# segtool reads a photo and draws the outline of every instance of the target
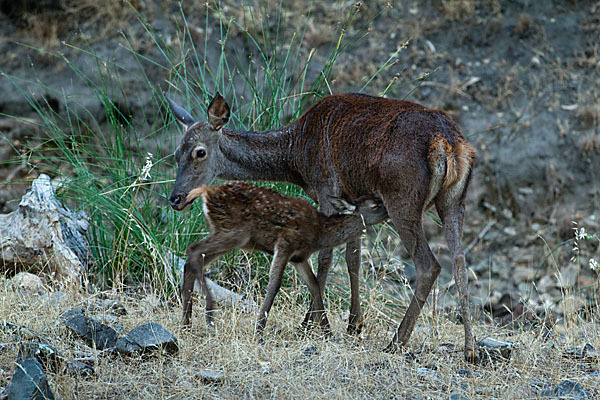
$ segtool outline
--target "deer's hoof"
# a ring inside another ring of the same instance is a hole
[[[477,352],[473,349],[465,349],[464,355],[466,361],[473,364],[477,364],[479,361],[479,357]]]
[[[350,319],[347,330],[348,335],[358,335],[361,333],[364,326],[364,321],[362,315],[358,316],[351,316]]]
[[[383,351],[387,353],[394,354],[400,350],[401,350],[403,346],[401,344],[394,341],[392,341],[389,345],[384,348]]]

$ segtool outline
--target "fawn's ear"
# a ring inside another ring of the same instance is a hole
[[[229,106],[224,98],[217,92],[210,103],[207,110],[208,117],[208,121],[213,130],[217,131],[227,124],[230,116],[230,110]]]
[[[334,209],[336,213],[341,214],[353,214],[356,209],[356,205],[353,204],[346,200],[342,198],[328,195],[327,199]]]
[[[177,120],[184,128],[186,130],[196,122],[194,118],[184,109],[167,96],[164,95],[173,113]]]

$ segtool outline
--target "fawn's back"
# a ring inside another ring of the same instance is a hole
[[[286,196],[272,190],[243,182],[235,182],[226,184],[200,187],[188,195],[188,202],[192,196],[202,195],[204,214],[211,233],[234,233],[245,239],[243,248],[262,251],[272,254],[278,241],[285,241],[288,245],[298,249],[310,250],[319,234],[318,212],[309,202],[301,198]]]

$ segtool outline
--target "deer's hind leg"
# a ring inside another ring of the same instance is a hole
[[[423,190],[419,191],[415,189],[401,187],[397,192],[384,194],[383,199],[395,228],[403,244],[413,260],[416,272],[416,287],[413,293],[409,306],[393,339],[385,351],[394,351],[397,347],[407,345],[421,311],[441,270],[440,265],[430,249],[423,230],[422,221],[423,205],[426,201],[427,193]],[[412,196],[400,195],[403,193],[410,193]],[[423,179],[417,181],[427,181],[424,176]]]
[[[474,363],[477,359],[477,355],[475,351],[472,333],[472,322],[469,302],[468,283],[468,278],[466,270],[464,253],[461,250],[461,241],[465,208],[465,195],[469,180],[470,172],[459,181],[455,186],[442,190],[436,199],[436,208],[443,223],[444,230],[448,246],[453,262],[453,275],[458,291],[465,336],[465,358],[469,361]]]
[[[181,292],[183,307],[183,311],[182,326],[189,326],[192,314],[192,295],[195,281],[198,281],[206,298],[206,318],[207,324],[213,324],[212,315],[214,311],[214,303],[211,292],[207,289],[206,280],[204,274],[205,268],[213,261],[228,251],[234,248],[241,247],[244,243],[242,238],[237,235],[215,234],[193,244],[188,247],[188,259],[185,264]]]
[[[275,246],[273,258],[270,268],[269,279],[266,296],[260,309],[256,327],[256,334],[261,336],[267,321],[268,314],[272,306],[275,297],[281,286],[283,274],[288,261],[291,255],[279,241]]]

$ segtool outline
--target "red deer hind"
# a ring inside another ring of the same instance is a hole
[[[198,122],[186,111],[171,100],[167,99],[175,116],[187,128],[175,155],[178,167],[175,185],[169,200],[172,208],[182,210],[187,206],[186,199],[191,190],[212,182],[214,178],[244,180],[262,180],[290,182],[303,188],[326,215],[334,212],[326,196],[335,196],[353,199],[365,195],[375,195],[381,197],[393,223],[416,268],[416,287],[407,311],[387,351],[392,351],[408,342],[422,308],[441,269],[430,249],[422,227],[423,212],[434,204],[441,219],[453,263],[453,273],[458,291],[465,334],[465,357],[474,362],[476,358],[471,328],[465,260],[460,244],[465,208],[465,199],[476,152],[464,138],[458,125],[444,112],[430,109],[415,103],[356,94],[329,95],[317,102],[298,119],[285,126],[264,132],[239,131],[225,128],[230,116],[230,108],[218,93],[207,108],[208,122]],[[348,333],[360,332],[363,322],[359,296],[360,238],[355,236],[347,242],[345,256],[350,279],[351,299]],[[332,259],[332,249],[319,252],[317,279],[322,296]]]

